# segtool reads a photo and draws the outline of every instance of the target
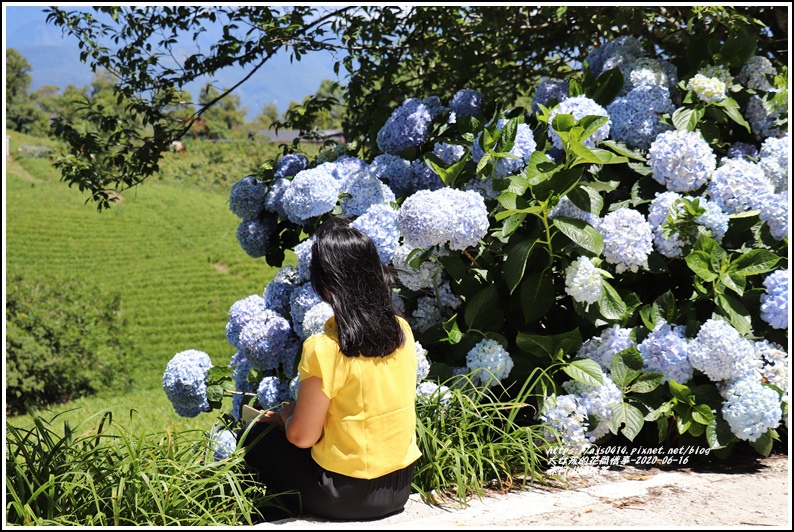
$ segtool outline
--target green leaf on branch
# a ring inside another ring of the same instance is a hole
[[[718,449],[725,448],[733,442],[737,440],[731,429],[729,424],[719,415],[713,416],[706,429],[706,439],[710,449]]]
[[[602,73],[597,79],[594,89],[590,95],[589,93],[590,98],[600,105],[605,106],[612,102],[623,87],[624,83],[624,78],[619,68],[615,67]]]
[[[712,267],[712,257],[704,251],[694,249],[685,257],[685,261],[689,268],[700,278],[707,282],[711,282],[717,279],[719,277]]]
[[[581,185],[571,190],[567,195],[568,199],[576,206],[585,212],[590,213],[596,216],[600,216],[604,203],[603,197],[594,189],[587,185]]]
[[[675,381],[671,379],[668,382],[669,391],[674,398],[680,402],[686,404],[690,404],[690,400],[694,399],[693,393],[691,391],[686,385],[680,384]]]
[[[603,318],[609,321],[619,321],[623,319],[627,311],[626,305],[616,290],[605,280],[603,283],[603,289],[601,298],[597,302],[599,310]]]
[[[573,379],[588,386],[599,386],[603,384],[603,373],[598,363],[591,359],[576,359],[562,367],[563,371]]]
[[[658,324],[662,320],[668,323],[674,323],[676,319],[676,313],[677,313],[675,296],[669,290],[657,298],[651,306],[651,318],[654,324]]]
[[[556,227],[572,241],[584,249],[598,256],[603,250],[604,242],[601,233],[595,228],[586,222],[582,220],[564,217],[560,217],[553,220],[553,225]]]
[[[516,338],[516,345],[522,350],[536,356],[541,357],[548,356],[552,361],[559,352],[563,355],[574,352],[581,346],[582,342],[581,335],[578,328],[568,332],[551,335],[539,335],[519,332]]]
[[[756,440],[750,442],[751,446],[762,455],[766,457],[770,455],[772,449],[773,443],[773,439],[769,431],[763,434]]]
[[[619,388],[627,388],[635,379],[641,375],[643,366],[643,359],[638,350],[634,347],[630,347],[614,355],[610,364],[610,375],[612,379]]]
[[[560,133],[568,132],[573,128],[575,124],[575,120],[572,114],[558,113],[553,117],[551,126],[555,132]]]
[[[703,425],[707,425],[714,419],[714,415],[711,409],[708,405],[704,404],[699,404],[692,407],[691,412],[692,417],[694,421]]]
[[[640,433],[644,424],[644,417],[641,411],[636,407],[628,403],[624,402],[615,408],[611,421],[611,425],[615,434],[619,428],[622,434],[631,441]]]
[[[733,98],[726,98],[715,104],[719,108],[721,108],[728,117],[735,122],[743,127],[749,132],[751,132],[750,126],[741,113],[739,104]]]
[[[424,157],[424,162],[440,177],[444,184],[452,188],[465,165],[468,159],[466,156],[469,153],[465,153],[463,157],[458,161],[448,166],[446,166],[434,153],[430,153]]]
[[[630,386],[628,391],[638,393],[649,393],[657,388],[661,383],[664,377],[661,373],[653,372],[642,373]]]
[[[485,288],[473,296],[467,303],[464,315],[464,321],[468,327],[481,330],[496,330],[503,317],[503,312],[500,307],[498,290],[496,285],[490,285]]]
[[[739,257],[730,264],[729,271],[743,276],[757,275],[769,272],[775,267],[780,260],[779,256],[769,251],[761,249],[753,249]]]
[[[680,107],[673,113],[672,120],[673,124],[678,131],[686,132],[695,130],[699,121],[703,118],[705,111],[703,108],[692,108]]]
[[[580,182],[584,167],[579,165],[578,167],[567,169],[562,168],[548,174],[535,176],[535,178],[531,178],[529,183],[534,197],[539,201],[545,201],[554,194],[564,196]]]
[[[520,288],[519,297],[523,315],[526,322],[530,323],[544,316],[554,303],[555,292],[552,280],[541,272],[535,272],[525,278]]]
[[[514,292],[523,278],[527,261],[533,248],[537,242],[537,239],[529,239],[518,243],[509,250],[503,269],[503,276],[511,294]]]
[[[745,335],[749,334],[752,329],[750,314],[746,308],[740,300],[732,296],[725,294],[717,294],[715,301],[720,312],[740,334]]]

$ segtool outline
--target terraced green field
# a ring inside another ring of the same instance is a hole
[[[161,388],[163,369],[174,353],[187,349],[197,349],[207,352],[215,365],[227,365],[234,351],[224,337],[229,308],[235,301],[254,293],[260,294],[276,272],[261,260],[252,259],[239,246],[234,235],[240,220],[228,209],[228,195],[187,186],[148,183],[123,193],[119,202],[110,209],[99,213],[93,204],[85,204],[85,196],[57,180],[57,171],[41,159],[8,160],[5,181],[6,226],[5,233],[7,271],[75,275],[120,293],[122,298],[122,310],[130,325],[129,333],[138,341],[143,353],[134,370],[135,389],[129,398],[119,397],[110,390],[96,398],[63,407],[81,406],[76,418],[83,419],[105,404],[124,405],[119,415],[127,415],[130,407],[155,415],[154,425],[169,421],[183,421],[174,413]],[[18,137],[12,140],[12,153],[20,141],[32,142]],[[209,415],[196,425],[211,423]]]

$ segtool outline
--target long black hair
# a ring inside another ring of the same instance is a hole
[[[393,352],[405,342],[405,335],[397,319],[392,299],[393,274],[380,260],[376,246],[366,234],[350,225],[347,217],[335,216],[322,223],[314,235],[315,240],[311,248],[310,278],[312,284],[319,297],[332,306],[338,329],[341,352],[347,356],[383,357]]]

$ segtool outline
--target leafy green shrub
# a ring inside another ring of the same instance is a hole
[[[126,323],[120,314],[121,302],[119,294],[109,294],[77,278],[55,278],[44,280],[16,273],[9,273],[6,285],[6,394],[7,410],[14,414],[22,412],[26,402],[35,405],[46,405],[63,402],[112,387],[127,388],[131,385],[128,368],[138,349],[125,330]]]

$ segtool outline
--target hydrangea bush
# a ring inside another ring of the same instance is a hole
[[[737,442],[745,441],[768,454],[788,413],[788,227],[787,73],[734,41],[716,47],[695,64],[687,57],[658,57],[639,37],[625,36],[594,48],[568,79],[542,80],[529,108],[504,108],[470,86],[453,95],[409,95],[395,107],[377,136],[378,153],[363,154],[354,142],[323,152],[312,162],[299,153],[287,153],[231,188],[230,207],[242,218],[238,238],[243,251],[280,269],[263,291],[231,304],[226,335],[234,354],[228,367],[207,367],[204,358],[178,354],[168,367],[162,384],[182,416],[221,407],[223,396],[233,396],[231,420],[239,419],[242,403],[269,409],[295,397],[297,360],[302,340],[321,331],[333,310],[313,293],[308,274],[312,233],[329,215],[344,214],[376,243],[381,260],[399,270],[394,306],[412,325],[417,339],[417,397],[447,393],[458,375],[471,373],[467,381],[500,399],[520,396],[531,382],[538,400],[527,423],[544,425],[548,444],[579,450],[617,438],[653,444],[693,443],[725,456]],[[285,263],[286,249],[294,249],[298,264]]]

